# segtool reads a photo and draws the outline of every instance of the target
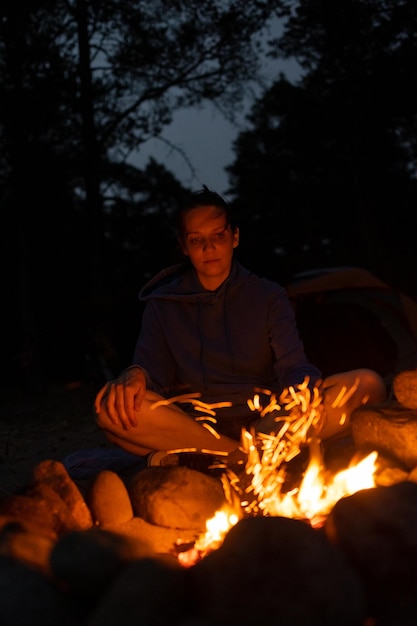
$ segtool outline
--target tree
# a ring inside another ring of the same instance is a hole
[[[124,162],[131,153],[138,150],[143,142],[160,134],[164,126],[172,121],[173,112],[181,107],[195,106],[205,100],[216,102],[232,115],[237,104],[243,100],[247,83],[256,76],[259,68],[260,32],[272,14],[277,2],[252,0],[243,5],[235,0],[199,0],[170,2],[159,0],[152,2],[117,0],[107,3],[76,0],[73,8],[79,34],[80,68],[80,101],[82,105],[86,163],[85,173],[87,201],[92,219],[92,233],[101,232],[101,197],[96,168],[103,158]],[[100,267],[100,248],[94,253]],[[93,276],[93,283],[98,284],[99,276]]]
[[[250,128],[239,137],[235,145],[238,160],[229,168],[232,191],[242,215],[248,215],[249,207],[257,207],[249,219],[260,225],[265,215],[267,225],[258,236],[269,249],[279,249],[285,253],[276,257],[288,275],[300,270],[322,265],[361,265],[409,292],[415,291],[414,283],[415,247],[413,241],[417,218],[413,207],[416,201],[417,111],[417,81],[414,67],[417,61],[417,8],[413,0],[341,0],[337,2],[318,0],[282,3],[282,15],[288,16],[284,32],[275,42],[275,55],[295,56],[302,69],[302,77],[295,86],[281,77],[257,102],[248,118]],[[271,255],[267,259],[268,264],[275,262]]]
[[[44,359],[36,348],[52,324],[60,297],[60,284],[68,286],[71,273],[70,254],[66,254],[74,244],[73,234],[78,214],[73,211],[74,178],[74,126],[68,123],[74,85],[69,80],[72,57],[63,43],[62,30],[70,37],[69,31],[59,20],[51,24],[49,10],[54,8],[54,2],[29,2],[15,3],[6,1],[2,6],[2,19],[0,23],[0,129],[1,151],[0,199],[4,225],[2,232],[3,287],[7,296],[5,311],[5,325],[8,330],[5,336],[4,346],[3,373],[8,384],[13,373],[27,378],[30,387],[39,385]]]
[[[0,28],[0,129],[2,177],[0,181],[1,207],[11,224],[4,248],[9,269],[9,288],[14,300],[10,310],[10,327],[18,329],[10,334],[10,359],[29,352],[18,344],[42,346],[44,361],[56,359],[56,349],[83,352],[83,338],[75,341],[78,329],[87,327],[85,320],[89,299],[95,303],[88,316],[99,315],[121,270],[109,260],[127,256],[132,232],[138,233],[138,216],[145,207],[139,195],[147,196],[147,226],[162,215],[159,205],[149,206],[149,202],[161,203],[155,181],[150,182],[127,164],[129,157],[145,140],[159,135],[178,107],[194,106],[207,99],[232,112],[244,96],[247,81],[257,75],[258,34],[274,10],[276,0],[250,0],[243,5],[233,0],[154,0],[24,0],[20,3],[2,2]],[[151,173],[168,186],[164,206],[174,206],[184,190],[151,163]],[[127,195],[131,197],[123,232],[120,228],[120,212]],[[153,251],[154,241],[140,232],[147,251]],[[63,344],[52,339],[55,335],[66,338]],[[146,274],[151,264],[139,269]],[[51,351],[43,349],[47,342]]]

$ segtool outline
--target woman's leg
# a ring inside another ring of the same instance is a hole
[[[331,375],[322,382],[321,390],[323,397],[323,426],[319,434],[320,438],[324,440],[334,436],[346,434],[350,427],[350,416],[355,409],[362,405],[367,404],[377,405],[385,402],[387,395],[386,385],[382,377],[372,370],[366,369],[358,369]]]
[[[199,451],[203,450],[224,453],[228,453],[238,448],[239,442],[214,432],[204,426],[182,410],[179,406],[166,400],[154,392],[148,390],[139,413],[137,426],[126,429],[121,425],[115,425],[109,418],[105,411],[100,411],[97,415],[97,425],[102,429],[109,440],[130,452],[140,455],[145,455],[154,450],[168,451],[186,449]]]

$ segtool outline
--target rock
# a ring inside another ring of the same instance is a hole
[[[417,483],[417,465],[408,475],[408,476],[407,480]]]
[[[179,620],[187,616],[193,601],[193,593],[189,583],[188,572],[171,561],[151,559],[144,559],[127,565],[110,587],[88,622],[88,626],[113,626],[118,623],[127,626],[140,626],[179,624]]]
[[[352,426],[357,438],[325,449],[327,463],[337,466],[347,450],[351,459],[352,443],[359,456],[378,448],[378,486],[337,502],[323,529],[315,530],[305,521],[276,517],[247,517],[229,531],[222,546],[186,570],[178,564],[179,543],[192,545],[206,529],[206,523],[221,507],[230,510],[230,497],[224,494],[221,480],[189,467],[147,468],[123,482],[116,473],[103,471],[92,484],[91,501],[84,499],[59,462],[49,461],[39,465],[25,491],[0,502],[0,605],[2,609],[2,625],[112,626],[116,624],[176,624],[180,626],[254,626],[264,622],[288,626],[362,626],[371,622],[383,626],[414,626],[417,613],[417,486],[415,454],[416,412],[404,407],[370,408],[363,406],[354,413]]]
[[[3,528],[14,522],[19,523],[22,528],[27,532],[47,538],[55,541],[62,530],[60,518],[64,516],[67,510],[65,503],[58,498],[51,490],[46,497],[36,497],[32,494],[20,494],[6,497],[0,504],[0,527]]]
[[[146,538],[140,539],[129,537],[116,533],[94,528],[87,531],[79,531],[68,533],[58,540],[52,551],[50,561],[51,572],[61,586],[75,594],[95,601],[126,564],[134,560],[155,556],[155,552]]]
[[[352,435],[356,448],[360,451],[367,453],[374,451],[395,459],[404,469],[412,470],[417,464],[417,412],[404,408],[400,409],[396,408],[374,409],[365,406],[355,409],[351,416],[351,425]]]
[[[417,482],[412,476],[412,472],[409,473],[397,467],[387,465],[384,467],[378,468],[374,476],[376,486],[389,486],[403,482],[409,480],[413,480]],[[378,456],[378,466],[381,460]]]
[[[341,552],[333,547],[322,532],[314,529],[306,522],[282,517],[255,517],[242,519],[230,530],[220,548],[212,552],[190,569],[194,599],[202,617],[215,623],[231,626],[255,626],[272,623],[282,626],[351,626],[363,624],[364,612],[363,594],[359,580],[344,558]]]
[[[34,469],[33,478],[22,493],[6,497],[0,503],[0,519],[6,524],[13,520],[18,521],[27,531],[54,539],[62,534],[71,530],[84,530],[90,528],[93,524],[91,514],[80,492],[75,484],[71,479],[62,463],[48,460],[42,462]]]
[[[178,544],[188,544],[193,543],[199,538],[200,532],[195,529],[178,529],[159,526],[147,522],[139,517],[133,517],[132,519],[122,524],[103,524],[100,528],[142,541],[145,540],[157,555],[177,555],[178,549]]]
[[[187,467],[177,466],[173,467],[151,467],[140,471],[132,477],[127,486],[135,516],[140,517],[149,523],[163,527],[179,529],[195,529],[203,532],[206,528],[206,521],[214,516],[215,512],[226,505],[226,499],[220,480]]]
[[[112,471],[106,470],[102,470],[97,476],[86,495],[86,500],[94,520],[98,525],[107,524],[122,524],[133,518],[133,510],[130,498],[125,485],[119,475]]]
[[[37,532],[33,532],[29,531],[18,522],[14,521],[4,525],[0,532],[0,555],[4,556],[11,557],[40,572],[50,577],[49,558],[54,545],[53,539]]]
[[[31,568],[27,567],[19,561],[4,557],[0,557],[0,592],[1,622],[2,626],[78,626],[85,623],[85,609],[77,604],[74,599],[54,585],[47,577]]]
[[[366,590],[368,603],[371,616],[377,619],[377,624],[415,624],[417,613],[417,521],[417,484],[409,481],[386,487],[380,487],[363,490],[338,501],[326,521],[324,528],[328,539],[340,547],[360,577]],[[411,615],[414,621],[407,621]]]
[[[68,511],[68,515],[62,520],[64,531],[87,529],[91,527],[93,523],[90,511],[80,491],[75,483],[69,475],[63,463],[53,460],[45,460],[37,465],[34,470],[33,479],[33,492],[42,495],[42,488],[50,487],[61,499],[66,504]]]
[[[397,400],[405,407],[411,409],[417,409],[417,369],[412,370],[405,370],[395,375],[392,385],[393,391]]]

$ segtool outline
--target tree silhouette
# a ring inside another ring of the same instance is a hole
[[[112,306],[116,281],[137,271],[137,285],[166,256],[160,233],[185,190],[163,169],[151,164],[145,174],[128,164],[130,155],[151,137],[157,137],[179,107],[197,105],[206,99],[226,108],[243,100],[247,80],[257,76],[259,33],[279,2],[251,0],[243,4],[230,0],[196,0],[178,1],[111,0],[24,0],[18,3],[6,0],[2,4],[0,26],[0,165],[0,204],[9,227],[3,231],[4,266],[8,268],[5,285],[8,296],[6,355],[3,364],[6,385],[31,371],[50,370],[40,378],[52,376],[75,377],[94,325],[100,326],[104,307]],[[134,237],[143,244],[139,252]]]
[[[283,15],[287,9],[288,20],[282,36],[275,42],[275,55],[296,56],[302,68],[302,77],[294,86],[281,76],[255,105],[248,119],[249,129],[239,136],[235,144],[237,160],[229,169],[232,193],[236,199],[236,208],[242,216],[251,236],[244,254],[249,254],[254,238],[263,245],[262,271],[289,278],[294,272],[319,266],[360,265],[412,294],[416,294],[414,270],[416,260],[413,241],[416,230],[416,167],[417,145],[416,125],[417,103],[417,80],[415,70],[417,59],[417,7],[412,0],[393,1],[343,0],[337,1],[302,0],[297,3],[283,2]]]

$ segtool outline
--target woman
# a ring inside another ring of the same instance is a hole
[[[295,317],[285,290],[278,284],[253,274],[234,259],[234,251],[239,243],[239,230],[232,220],[227,203],[217,194],[205,188],[193,195],[178,215],[178,240],[187,263],[164,270],[152,279],[140,292],[140,299],[146,303],[132,365],[101,389],[95,400],[97,423],[110,441],[137,455],[147,455],[154,451],[168,451],[177,449],[208,450],[228,455],[238,449],[242,427],[247,428],[259,416],[250,409],[248,402],[260,388],[261,403],[269,400],[272,392],[278,398],[282,391],[308,381],[310,388],[319,387],[323,400],[323,425],[320,436],[323,440],[347,430],[351,412],[366,401],[377,405],[386,399],[385,383],[377,373],[364,369],[333,375],[322,381],[320,371],[308,361],[297,330]],[[343,406],[332,406],[342,391],[350,390]],[[267,423],[270,430],[273,421],[272,413]]]

